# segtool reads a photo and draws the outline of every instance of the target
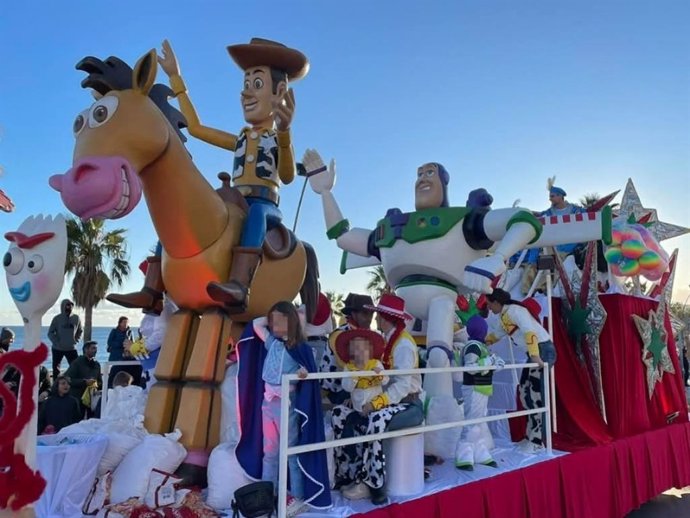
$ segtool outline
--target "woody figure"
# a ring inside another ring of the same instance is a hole
[[[230,56],[244,72],[241,100],[246,125],[237,135],[203,125],[188,95],[176,57],[169,42],[164,40],[158,61],[169,78],[170,84],[188,124],[188,130],[191,135],[213,145],[232,151],[234,155],[232,178],[234,187],[244,196],[249,208],[243,227],[240,245],[234,247],[230,278],[227,283],[211,283],[207,288],[210,297],[230,307],[244,306],[247,302],[251,282],[262,257],[262,247],[267,230],[278,225],[283,218],[279,208],[279,186],[293,182],[296,172],[290,132],[295,104],[294,93],[287,83],[304,77],[309,69],[309,62],[304,54],[279,43],[259,38],[252,38],[249,44],[238,44],[227,47]],[[130,307],[144,307],[145,311],[162,293],[153,294],[145,287],[142,292],[110,297],[116,303]],[[160,275],[159,258],[148,258],[159,267],[154,270]],[[156,284],[147,277],[146,286]]]

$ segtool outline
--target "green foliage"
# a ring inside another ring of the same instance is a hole
[[[382,294],[391,292],[392,291],[389,285],[388,285],[384,270],[382,265],[378,265],[369,270],[370,279],[366,287],[366,288],[372,295],[375,300],[379,299]]]
[[[71,293],[75,304],[85,310],[84,327],[84,340],[91,340],[92,311],[104,298],[113,285],[121,287],[130,272],[130,266],[127,260],[127,248],[125,238],[125,228],[106,231],[102,220],[90,220],[86,222],[73,218],[67,220],[68,248],[65,272],[72,277]]]
[[[690,304],[685,304],[678,302],[673,302],[670,309],[673,314],[682,321],[690,328]]]
[[[330,303],[333,314],[337,317],[342,317],[342,310],[344,306],[344,300],[345,296],[341,293],[333,291],[326,291],[325,294],[328,299]]]

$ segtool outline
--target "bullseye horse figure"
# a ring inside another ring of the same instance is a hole
[[[74,123],[76,141],[72,168],[64,174],[50,177],[50,186],[59,191],[66,207],[80,218],[121,218],[133,210],[143,194],[163,250],[162,262],[163,278],[168,294],[181,309],[170,320],[155,372],[158,381],[152,388],[146,409],[145,424],[150,433],[165,433],[177,428],[182,431],[182,441],[189,454],[181,470],[182,474],[203,483],[207,454],[219,442],[220,394],[218,387],[224,376],[224,365],[228,344],[239,336],[244,323],[255,317],[265,315],[276,301],[294,299],[298,292],[307,306],[307,318],[314,312],[318,294],[318,270],[313,249],[282,227],[270,231],[264,246],[264,258],[253,281],[249,303],[243,312],[229,316],[225,309],[207,295],[207,284],[228,281],[234,245],[238,245],[247,208],[243,197],[229,185],[229,176],[221,174],[223,185],[216,191],[195,166],[184,145],[184,137],[180,131],[186,124],[181,113],[167,103],[173,92],[164,84],[154,85],[157,69],[156,52],[152,50],[138,60],[134,70],[121,60],[111,57],[104,61],[91,57],[82,60],[76,67],[89,74],[81,86],[93,89],[97,101],[87,110],[78,115]]]

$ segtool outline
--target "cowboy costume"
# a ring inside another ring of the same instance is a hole
[[[370,496],[372,503],[379,505],[386,501],[384,486],[385,480],[385,460],[381,440],[356,444],[354,455],[345,448],[335,448],[337,486],[344,486],[349,480],[354,483],[343,490],[343,496],[354,499]],[[377,306],[365,304],[365,308],[378,312],[380,317],[390,322],[391,328],[384,334],[385,346],[382,357],[382,362],[385,369],[412,369],[418,367],[418,356],[416,342],[405,329],[405,322],[413,317],[404,311],[404,300],[392,294],[383,294]],[[375,396],[368,405],[372,409],[367,413],[368,420],[366,426],[354,431],[354,435],[369,435],[385,432],[393,418],[419,402],[419,394],[421,390],[421,375],[392,376],[380,395]],[[341,438],[345,431],[345,424],[349,415],[355,411],[351,407],[340,405],[333,409],[332,422],[335,438]]]

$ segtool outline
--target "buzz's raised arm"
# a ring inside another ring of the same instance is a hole
[[[372,255],[369,244],[372,230],[359,228],[350,228],[349,222],[343,215],[332,192],[336,175],[335,161],[331,159],[330,166],[326,166],[316,150],[306,150],[303,161],[312,190],[321,196],[327,235],[328,239],[335,239],[339,249],[364,257]]]

